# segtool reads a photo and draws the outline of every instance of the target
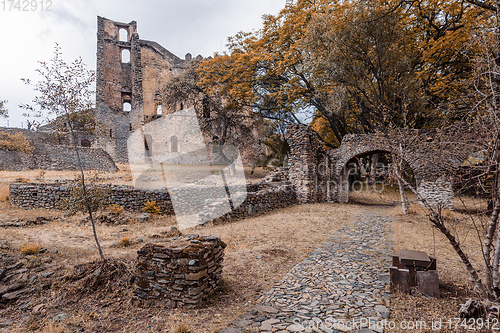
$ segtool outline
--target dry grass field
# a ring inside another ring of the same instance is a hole
[[[20,178],[33,182],[40,171],[20,172],[0,171],[0,223],[17,219],[24,220],[44,216],[52,220],[45,224],[14,228],[0,228],[0,266],[22,263],[19,269],[28,282],[36,272],[53,273],[34,282],[29,294],[4,307],[0,304],[0,332],[176,332],[216,332],[248,309],[262,293],[338,229],[366,210],[393,216],[395,221],[393,225],[395,249],[423,250],[437,258],[441,283],[442,299],[435,299],[419,295],[394,295],[391,299],[391,319],[396,321],[420,319],[454,318],[458,309],[458,305],[473,293],[463,266],[444,237],[431,227],[423,210],[413,203],[411,215],[403,216],[399,207],[397,192],[390,189],[381,194],[367,192],[351,193],[351,204],[318,204],[289,207],[266,214],[218,225],[210,224],[182,232],[218,236],[228,245],[225,251],[223,282],[213,297],[194,309],[167,309],[160,307],[141,307],[130,303],[131,291],[70,298],[67,292],[71,285],[65,283],[64,276],[71,273],[74,265],[90,262],[98,258],[90,225],[82,222],[83,215],[67,217],[64,212],[40,210],[25,211],[10,207],[7,201],[9,183]],[[132,214],[123,213],[131,222],[118,225],[98,224],[97,229],[105,255],[109,258],[120,258],[131,270],[137,250],[145,243],[158,241],[157,235],[175,225],[175,218],[158,216],[144,223],[134,222]],[[459,202],[456,212],[447,212],[450,220],[455,219],[457,234],[464,243],[468,253],[479,263],[480,253],[475,232],[468,220],[462,220],[465,216]],[[120,173],[102,175],[105,181],[126,185],[131,181],[129,173],[122,164]],[[73,172],[48,172],[43,176],[47,180],[75,177]],[[43,253],[27,255],[27,250],[34,248],[48,249]],[[63,320],[54,322],[53,317],[65,313]],[[265,175],[264,171],[258,170],[254,180]]]
[[[56,272],[43,281],[43,287],[5,309],[0,309],[0,320],[13,320],[13,331],[65,332],[82,328],[86,331],[113,332],[149,331],[154,332],[182,331],[183,326],[194,332],[212,332],[223,327],[253,304],[261,292],[265,291],[278,279],[358,212],[358,207],[347,205],[330,205],[324,204],[290,207],[264,215],[220,225],[207,225],[182,232],[219,236],[227,243],[223,285],[210,301],[193,310],[153,308],[141,308],[129,304],[130,294],[103,300],[90,297],[70,300],[62,298],[58,282],[74,265],[93,261],[98,258],[90,225],[82,223],[83,215],[68,217],[63,212],[40,210],[21,210],[10,207],[5,199],[8,194],[8,183],[20,178],[26,181],[36,181],[39,172],[12,173],[1,171],[0,176],[2,196],[0,222],[31,219],[42,216],[54,219],[45,225],[16,228],[2,228],[0,235],[1,251],[15,261],[23,262],[24,267]],[[156,217],[147,222],[141,223],[133,222],[121,225],[97,225],[97,231],[106,256],[110,258],[121,258],[132,268],[135,253],[144,243],[157,241],[156,235],[168,230],[176,224],[173,217]],[[118,173],[100,175],[107,181],[126,184],[129,176],[125,170]],[[75,177],[73,172],[48,172],[43,176],[47,180]],[[28,246],[34,245],[48,249],[45,253],[25,256],[20,252]],[[62,312],[69,316],[61,322],[55,322],[51,319]],[[44,303],[43,311],[33,312],[34,307]],[[258,170],[255,177],[266,174]],[[128,246],[124,246],[124,239],[128,239]],[[124,213],[132,218],[133,214]]]

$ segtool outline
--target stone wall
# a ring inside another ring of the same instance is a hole
[[[255,215],[266,213],[276,209],[283,208],[288,206],[297,204],[297,198],[296,193],[293,188],[289,183],[274,183],[266,186],[258,191],[252,192],[248,191],[247,196],[243,203],[232,211],[216,219],[215,221],[225,221]]]
[[[332,197],[331,160],[326,152],[322,139],[309,126],[292,124],[288,126],[287,139],[290,146],[290,154],[288,164],[288,179],[295,189],[299,203],[332,201]]]
[[[225,245],[218,237],[200,237],[196,235],[186,235],[168,240],[161,244],[148,244],[138,251],[138,257],[136,267],[136,278],[134,296],[139,299],[160,301],[168,307],[194,306],[209,296],[212,291],[216,288],[222,277],[222,267]]]
[[[453,182],[445,180],[439,179],[435,181],[421,181],[417,187],[417,192],[426,200],[428,204],[439,209],[454,209],[453,201],[454,193],[452,183]]]
[[[349,190],[349,178],[350,162],[356,158],[374,153],[392,153],[402,157],[411,168],[415,177],[418,192],[433,206],[443,208],[453,208],[453,192],[451,186],[451,180],[457,168],[476,148],[473,138],[473,129],[459,126],[441,129],[425,130],[397,129],[384,133],[353,135],[345,135],[339,148],[326,152],[322,141],[310,127],[303,125],[288,125],[287,138],[291,149],[289,162],[288,177],[297,193],[298,201],[302,203],[308,203],[325,201],[348,202]]]
[[[38,131],[28,130],[29,129],[14,128],[0,127],[0,132],[7,133],[11,134],[22,133],[25,138],[30,141],[34,143],[57,144],[59,143],[56,138],[48,133]]]
[[[283,208],[297,203],[295,192],[290,184],[284,183],[276,183],[272,184],[263,184],[247,185],[247,196],[243,203],[230,212],[216,219],[220,221],[224,221],[264,213],[279,208]],[[25,209],[43,208],[48,209],[61,209],[63,202],[69,195],[72,183],[62,183],[46,184],[24,183],[12,183],[9,187],[9,198],[11,205]],[[151,191],[137,190],[130,186],[118,185],[104,185],[109,186],[110,192],[109,198],[111,203],[123,206],[126,211],[139,212],[143,211],[145,202],[154,201],[162,214],[173,215],[174,209],[168,191],[164,190]],[[194,194],[191,201],[185,203],[187,209],[192,209],[198,205],[205,205],[200,211],[211,209],[202,202],[196,202]],[[211,189],[210,187],[199,187],[200,194]],[[213,195],[221,194],[220,189],[212,191]],[[188,189],[192,193],[193,189]]]
[[[61,209],[63,201],[69,196],[72,184],[64,181],[59,183],[44,184],[26,183],[12,183],[9,187],[9,197],[10,203],[14,206],[26,209],[44,208],[45,209]],[[123,206],[125,210],[135,212],[142,212],[144,208],[144,203],[148,201],[155,201],[162,214],[173,215],[173,209],[168,191],[147,191],[137,190],[130,186],[114,185],[104,185],[110,189],[109,202]]]
[[[8,128],[0,127],[0,132],[12,134],[21,133],[28,141],[32,148],[31,154],[27,154],[16,151],[9,151],[0,149],[0,169],[5,170],[17,171],[37,169],[54,170],[78,170],[79,166],[73,145],[62,145],[54,136],[49,133],[16,128]],[[119,170],[111,158],[102,148],[90,148],[78,147],[84,170],[98,170],[108,172],[115,172]]]
[[[26,154],[21,152],[15,151],[8,151],[0,149],[0,170],[19,171],[25,170],[36,169],[34,161],[32,156]]]
[[[37,168],[49,170],[79,170],[79,164],[74,147],[67,146],[38,145],[34,151],[33,154]],[[102,148],[87,148],[79,147],[78,150],[81,162],[84,170],[97,170],[107,172],[115,172],[119,170],[110,156]]]
[[[74,147],[70,146],[66,146],[42,144],[36,144],[30,154],[26,154],[21,152],[0,150],[0,169],[17,171],[34,169],[55,170],[79,170],[79,166]],[[102,148],[85,148],[79,147],[78,149],[84,170],[98,170],[106,172],[115,172],[119,170],[109,155]]]

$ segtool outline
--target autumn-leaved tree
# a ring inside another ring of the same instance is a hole
[[[95,72],[87,69],[81,58],[77,59],[71,63],[67,63],[62,59],[62,55],[60,47],[56,45],[53,58],[48,62],[40,62],[40,67],[36,72],[41,76],[41,80],[35,83],[28,79],[21,79],[28,85],[32,86],[37,94],[31,104],[24,104],[19,106],[26,110],[26,116],[47,117],[54,116],[58,117],[69,125],[70,134],[72,134],[75,153],[77,158],[81,176],[79,180],[81,187],[81,193],[85,207],[91,221],[94,237],[101,259],[105,260],[97,235],[93,215],[95,208],[87,190],[83,168],[77,143],[77,139],[75,131],[75,119],[86,122],[93,123],[91,119],[84,120],[79,117],[83,114],[93,115],[84,112],[93,109],[94,103],[92,86],[95,80]]]
[[[309,117],[318,112],[326,120],[337,146],[346,133],[372,132],[390,127],[426,128],[438,126],[445,118],[441,106],[464,93],[463,80],[469,78],[476,48],[471,41],[475,30],[489,20],[488,16],[466,1],[449,0],[403,1],[399,0],[383,1],[352,0],[348,1],[322,0],[297,0],[288,2],[278,15],[265,15],[261,30],[254,33],[241,33],[229,38],[229,52],[202,63],[198,68],[201,84],[214,87],[228,95],[233,103],[251,106],[265,118],[277,121],[302,122],[306,113]]]
[[[278,121],[301,122],[301,113],[311,113],[311,109],[316,109],[326,116],[339,142],[345,133],[345,124],[339,115],[328,112],[329,107],[316,97],[317,88],[313,83],[311,74],[304,65],[303,50],[299,43],[303,39],[306,27],[315,11],[320,10],[329,1],[316,1],[315,6],[312,2],[300,0],[296,3],[288,2],[283,10],[276,16],[268,15],[264,16],[262,29],[256,33],[240,33],[233,37],[229,38],[229,54],[216,56],[212,60],[203,62],[198,70],[200,74],[200,82],[206,86],[218,86],[219,90],[230,96],[231,102],[252,107],[264,118]]]
[[[476,1],[456,0],[426,0],[404,1],[396,0],[391,6],[401,6],[407,14],[403,17],[405,24],[411,28],[420,59],[416,67],[416,77],[419,81],[422,90],[426,97],[426,109],[431,111],[431,120],[434,125],[438,123],[448,123],[462,119],[450,117],[449,110],[464,109],[471,109],[475,105],[465,104],[468,100],[460,98],[468,93],[468,84],[473,78],[473,67],[476,59],[481,53],[481,47],[478,43],[477,32],[490,29],[495,15],[475,5]]]
[[[315,112],[315,113],[311,121],[310,125],[315,132],[321,137],[324,143],[326,149],[331,149],[340,146],[340,143],[335,136],[329,124],[327,119],[319,112]]]
[[[301,43],[307,55],[306,66],[313,75],[312,81],[319,87],[316,98],[323,100],[325,104],[330,104],[334,113],[346,112],[354,117],[356,121],[354,131],[371,132],[388,129],[392,126],[414,126],[417,115],[422,113],[425,97],[420,91],[419,82],[415,77],[419,54],[413,39],[413,32],[404,23],[402,10],[389,11],[390,7],[384,5],[385,1],[346,1],[331,7],[331,13],[316,13],[307,29],[307,35]],[[342,104],[336,105],[335,100],[344,100]]]
[[[453,41],[465,37],[455,33],[459,30],[467,31],[467,42],[463,48],[464,56],[471,60],[466,68],[450,62],[455,58],[450,56],[449,69],[425,75],[430,79],[427,87],[432,90],[437,104],[447,111],[441,115],[445,123],[461,126],[460,131],[462,135],[446,143],[457,146],[467,145],[471,154],[461,165],[458,170],[455,164],[449,166],[449,173],[455,176],[460,185],[460,191],[478,196],[482,199],[486,198],[489,203],[488,207],[471,207],[469,203],[462,203],[469,212],[466,220],[475,230],[479,240],[482,263],[475,262],[466,249],[456,226],[457,222],[448,218],[440,208],[429,204],[411,184],[406,183],[428,210],[430,221],[448,240],[460,258],[468,272],[478,292],[482,297],[496,301],[500,296],[500,236],[499,232],[500,198],[500,110],[499,106],[500,34],[499,8],[497,2],[468,0],[446,2],[450,7],[454,7],[461,20],[467,13],[475,13],[474,20],[462,21],[441,26],[441,30],[431,26],[428,28],[439,34],[431,44],[444,35],[450,36],[449,47]],[[417,9],[429,3],[416,1],[410,4]],[[428,57],[438,57],[439,53],[431,48]],[[403,145],[412,139],[402,135],[400,140]],[[437,20],[443,23],[447,17],[438,16]],[[443,167],[446,161],[435,161]],[[449,92],[446,81],[453,86]],[[440,8],[436,5],[434,8],[439,15]],[[456,156],[460,162],[463,156]],[[445,54],[448,50],[443,50],[440,54]],[[401,181],[405,182],[404,177],[399,177]],[[453,76],[461,80],[452,80]],[[456,60],[461,57],[457,53]]]

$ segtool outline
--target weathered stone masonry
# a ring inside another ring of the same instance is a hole
[[[74,147],[68,146],[37,144],[30,154],[14,151],[10,151],[0,150],[0,169],[17,171],[37,169],[52,170],[79,170],[79,165]],[[79,147],[78,149],[84,170],[97,170],[107,172],[115,172],[119,170],[111,158],[102,148],[85,148]]]
[[[110,154],[116,162],[128,162],[127,140],[134,131],[140,132],[147,146],[147,137],[153,134],[148,133],[144,125],[174,112],[194,106],[195,101],[189,100],[170,105],[164,105],[160,99],[161,92],[167,82],[172,78],[181,74],[192,59],[191,54],[186,54],[184,60],[178,57],[156,42],[140,39],[135,21],[128,23],[114,21],[98,16],[97,33],[96,96],[96,116],[103,129],[104,136],[97,138],[93,144],[97,147],[101,147]],[[230,133],[232,138],[230,144],[236,144],[240,150],[244,163],[250,165],[263,148],[259,142],[266,129],[262,126],[254,126],[251,133]],[[204,140],[208,143],[213,140],[213,130],[218,124],[203,129]],[[204,111],[196,110],[199,118],[206,117]],[[201,60],[204,58],[200,55],[194,59]]]
[[[33,150],[29,154],[17,151],[9,151],[0,149],[0,170],[7,170],[18,171],[35,169],[54,170],[79,170],[79,165],[74,146],[60,145],[54,137],[46,133],[41,132],[15,128],[5,128],[1,127],[0,132],[12,134],[21,133],[28,141]],[[111,158],[102,148],[88,148],[78,147],[82,164],[84,170],[97,170],[107,172],[114,172],[119,170]]]
[[[104,148],[112,157],[116,161],[127,162],[127,140],[131,132],[138,129],[143,125],[161,115],[157,113],[156,95],[162,87],[173,75],[177,75],[184,67],[185,61],[174,55],[157,43],[140,39],[137,30],[137,23],[133,21],[129,23],[116,22],[102,17],[98,17],[97,37],[96,94],[96,115],[106,132],[106,136],[98,139],[97,145]],[[120,40],[120,31],[127,32],[124,40]]]
[[[335,186],[331,186],[332,182],[330,168],[331,164],[331,159],[324,148],[321,138],[312,130],[308,127],[297,125],[289,125],[287,135],[287,137],[290,147],[289,165],[287,171],[287,175],[288,179],[294,187],[297,194],[297,200],[301,203],[318,202],[333,201],[335,197]]]
[[[196,235],[187,235],[167,240],[160,244],[148,244],[138,251],[136,270],[137,277],[135,285],[134,296],[144,300],[159,300],[169,307],[188,306],[194,306],[208,296],[216,287],[221,279],[225,244],[218,237],[200,237]]]
[[[30,183],[14,183],[9,185],[9,200],[12,205],[25,209],[33,209],[37,208],[52,209],[61,209],[61,205],[65,199],[69,197],[72,184],[64,181],[59,183],[42,184]],[[122,206],[128,211],[139,212],[143,211],[145,201],[156,201],[158,207],[163,214],[173,214],[173,210],[168,192],[164,191],[147,191],[135,190],[132,186],[111,185],[109,198],[111,202]]]
[[[217,219],[221,221],[264,213],[275,209],[297,204],[295,192],[289,184],[278,183],[270,184],[247,185],[247,197],[241,205],[232,211]],[[9,202],[14,206],[26,209],[42,208],[47,209],[60,209],[62,201],[69,196],[71,184],[67,183],[37,184],[31,183],[14,183],[9,185]],[[143,212],[145,201],[155,201],[162,214],[173,215],[174,211],[168,191],[151,191],[137,190],[130,186],[116,185],[110,185],[110,202],[123,206],[126,211]],[[184,203],[190,207],[197,205],[204,205],[204,202],[196,202],[196,195],[192,195],[192,200]],[[194,190],[202,192],[211,190],[211,188],[201,186],[196,189],[189,189],[191,194]],[[220,193],[220,191],[213,191],[213,193]]]
[[[347,202],[349,186],[348,179],[349,167],[348,163],[355,158],[374,152],[384,152],[393,153],[402,157],[411,167],[415,175],[417,191],[427,202],[436,207],[453,209],[453,196],[452,183],[454,170],[475,150],[474,142],[461,140],[459,145],[456,139],[470,134],[471,129],[463,128],[452,128],[441,130],[407,130],[401,129],[382,134],[346,135],[339,148],[334,150],[325,151],[322,140],[318,136],[310,127],[303,125],[289,125],[287,135],[291,151],[288,172],[288,177],[297,193],[298,201],[302,203],[322,202],[326,201],[337,202]]]

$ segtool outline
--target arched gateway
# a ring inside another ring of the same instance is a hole
[[[404,159],[412,169],[415,176],[417,191],[426,201],[435,207],[453,209],[452,169],[458,167],[471,151],[471,144],[463,143],[459,145],[455,144],[459,129],[433,130],[413,130],[401,129],[382,134],[347,135],[343,139],[341,145],[338,149],[326,151],[322,141],[316,133],[308,126],[292,124],[288,126],[287,138],[290,146],[290,155],[288,173],[288,178],[296,189],[298,201],[302,203],[321,202],[327,201],[334,202],[347,202],[349,184],[347,163],[354,158],[372,152],[384,152],[395,153]]]

